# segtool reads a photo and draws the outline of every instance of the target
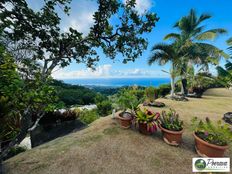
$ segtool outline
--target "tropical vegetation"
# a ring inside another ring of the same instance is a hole
[[[207,14],[202,14],[198,17],[195,10],[191,9],[188,15],[181,18],[173,27],[176,28],[181,32],[177,33],[172,33],[168,34],[164,37],[165,41],[166,39],[173,40],[173,43],[171,44],[162,43],[154,45],[152,49],[152,54],[148,60],[148,64],[150,65],[155,62],[158,62],[161,66],[171,61],[171,68],[170,72],[171,80],[171,86],[172,88],[171,93],[171,97],[175,96],[174,95],[175,85],[175,77],[179,77],[181,81],[181,95],[188,95],[187,86],[188,66],[191,65],[191,66],[195,65],[200,66],[200,68],[207,71],[210,64],[218,65],[220,58],[228,58],[228,55],[214,45],[204,42],[214,39],[222,34],[226,33],[226,30],[222,28],[211,29],[204,31],[205,26],[201,24],[206,20],[211,18],[211,15]]]
[[[122,63],[132,62],[142,55],[143,51],[147,49],[148,43],[145,36],[152,31],[159,19],[156,14],[148,12],[140,14],[135,11],[136,0],[123,2],[114,0],[97,0],[98,8],[93,16],[94,23],[89,32],[85,34],[71,27],[67,31],[63,31],[60,25],[62,20],[55,8],[60,7],[65,15],[69,15],[71,0],[44,0],[43,7],[38,10],[31,9],[26,0],[1,0],[0,5],[0,114],[0,139],[5,145],[0,156],[0,161],[10,154],[16,154],[15,146],[40,125],[47,124],[59,123],[78,119],[85,124],[89,124],[101,117],[109,115],[115,110],[130,113],[129,128],[133,122],[133,128],[145,128],[145,132],[153,133],[157,130],[158,124],[165,129],[173,131],[183,131],[183,121],[179,119],[179,115],[172,108],[168,111],[154,112],[141,105],[146,100],[150,103],[156,103],[156,106],[166,106],[161,102],[155,102],[160,97],[165,97],[169,92],[171,97],[175,99],[178,90],[183,97],[189,97],[193,94],[200,98],[206,89],[214,87],[232,87],[232,63],[228,59],[224,67],[217,66],[218,76],[212,75],[209,71],[209,65],[218,65],[221,58],[230,58],[227,54],[214,45],[210,41],[227,32],[224,28],[218,28],[205,30],[206,26],[202,23],[211,18],[210,14],[202,14],[198,16],[195,10],[191,9],[188,15],[181,18],[175,23],[174,27],[179,32],[167,34],[164,39],[170,42],[156,44],[152,47],[151,54],[148,60],[149,65],[156,63],[163,65],[171,63],[170,71],[162,70],[170,75],[172,84],[165,84],[158,87],[123,87],[116,89],[107,89],[70,85],[52,78],[52,72],[58,68],[63,68],[69,65],[74,61],[78,64],[83,63],[87,68],[96,69],[96,63],[100,61],[99,50],[108,58],[115,60],[118,53],[122,55]],[[215,124],[208,118],[204,121],[193,118],[192,125],[196,136],[209,143],[221,146],[230,145],[232,138],[231,128],[220,121]],[[78,108],[79,106],[94,104],[98,107],[90,110]],[[232,37],[227,42],[229,46],[228,50],[232,52]],[[118,23],[114,25],[111,21],[115,16],[119,19]],[[5,4],[10,4],[11,8],[7,8]]]
[[[181,131],[183,128],[183,120],[182,122],[179,118],[179,114],[177,114],[175,110],[171,109],[168,112],[164,111],[162,111],[160,116],[159,119],[159,123],[163,128],[174,131]]]
[[[196,117],[195,116],[192,120],[192,127],[196,135],[200,138],[209,143],[221,146],[224,146],[229,144],[232,143],[232,133],[230,128],[228,124],[224,124],[220,121],[218,121],[215,125],[207,116],[205,120],[205,121],[200,120]]]
[[[136,123],[140,125],[141,124],[145,124],[146,126],[147,132],[151,132],[152,133],[156,131],[157,131],[157,127],[158,125],[157,121],[160,115],[157,111],[157,113],[151,111],[147,109],[141,109],[139,108],[136,112],[136,118],[135,116]]]
[[[8,100],[7,103],[15,104],[11,110],[20,115],[20,130],[10,143],[8,148],[4,150],[0,157],[1,159],[8,153],[9,149],[23,140],[29,131],[33,130],[38,124],[40,119],[44,116],[46,112],[57,108],[55,99],[57,99],[56,91],[51,85],[51,73],[56,68],[62,68],[69,65],[73,60],[77,63],[83,63],[88,67],[93,68],[100,59],[96,49],[101,49],[106,56],[112,59],[116,57],[117,53],[123,54],[125,58],[121,61],[124,63],[135,60],[147,46],[147,42],[142,34],[151,32],[159,18],[153,13],[147,12],[140,15],[134,11],[136,1],[129,1],[125,4],[120,1],[97,1],[99,7],[93,16],[94,24],[87,35],[83,35],[83,33],[71,27],[67,31],[63,31],[60,25],[61,19],[56,9],[58,6],[67,16],[69,13],[71,0],[48,0],[44,1],[42,8],[37,11],[31,8],[26,0],[15,1],[7,0],[0,1],[0,15],[1,25],[0,29],[1,61],[1,67],[5,78],[2,82],[1,87],[1,98]],[[121,14],[118,16],[119,22],[115,25],[111,24],[110,19],[117,14]],[[6,65],[10,61],[11,70],[10,75],[6,67]],[[7,90],[7,86],[13,87]],[[11,8],[7,8],[8,4]]]

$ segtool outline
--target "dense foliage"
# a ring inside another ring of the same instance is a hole
[[[117,98],[116,102],[119,107],[119,109],[123,109],[121,110],[126,111],[128,108],[134,115],[134,113],[138,106],[144,99],[143,95],[144,95],[142,91],[137,89],[138,88],[125,88],[121,90],[120,90],[118,94],[117,93]]]
[[[145,94],[148,101],[152,103],[158,98],[158,92],[157,88],[150,86],[151,87],[147,87],[145,90]]]
[[[75,110],[78,115],[79,118],[83,123],[88,124],[92,123],[94,121],[99,118],[99,115],[97,110],[95,109],[93,110],[85,110],[81,111]]]
[[[66,105],[64,106],[79,105],[86,105],[95,103],[95,98],[97,94],[97,93],[90,89],[83,86],[67,84],[62,82],[62,81],[53,80],[52,86],[56,89],[59,99]]]
[[[219,82],[223,85],[228,88],[232,86],[232,62],[228,61],[227,62],[225,65],[225,68],[223,68],[220,66],[217,67],[218,75]]]
[[[57,100],[55,89],[50,86],[50,80],[48,77],[45,81],[41,82],[41,77],[36,73],[36,69],[32,69],[34,74],[27,78],[22,78],[22,76],[19,72],[16,64],[12,56],[6,51],[5,47],[1,45],[0,52],[1,61],[0,64],[0,106],[1,112],[0,121],[0,140],[9,142],[4,146],[4,150],[1,154],[0,159],[7,155],[15,144],[18,144],[24,139],[28,132],[32,131],[37,125],[40,119],[44,116],[45,112],[47,112],[55,109],[59,103]]]

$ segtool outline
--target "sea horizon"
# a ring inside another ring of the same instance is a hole
[[[138,86],[142,86],[146,87],[149,86],[153,86],[157,87],[163,84],[169,84],[170,82],[170,78],[157,78],[151,77],[153,78],[145,77],[147,78],[141,77],[143,78],[90,78],[72,79],[63,79],[62,81],[68,84],[86,86],[90,86],[109,87],[115,87],[130,86],[134,86],[134,85]]]

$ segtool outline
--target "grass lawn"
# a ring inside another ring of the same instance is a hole
[[[173,108],[177,110],[181,117],[185,122],[185,131],[183,135],[183,144],[179,147],[173,147],[164,143],[162,139],[159,131],[152,136],[145,136],[134,130],[124,130],[119,127],[114,119],[113,121],[110,116],[101,118],[94,122],[87,128],[78,132],[70,134],[20,154],[4,162],[6,173],[11,174],[99,174],[120,174],[124,173],[143,174],[161,174],[159,173],[169,174],[173,173],[184,174],[192,173],[192,157],[197,157],[194,147],[194,140],[191,131],[189,127],[191,118],[197,116],[202,118],[209,117],[214,121],[222,118],[223,114],[232,110],[232,91],[224,89],[210,89],[202,99],[191,99],[187,102],[180,102],[164,99],[158,99],[168,105],[163,109]],[[232,157],[232,148],[230,148],[230,152],[226,152],[226,156]],[[161,109],[154,109],[157,111],[161,111]]]

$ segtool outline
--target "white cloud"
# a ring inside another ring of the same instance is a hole
[[[136,3],[135,10],[138,11],[139,14],[143,14],[144,12],[149,10],[152,6],[152,0],[136,0]],[[127,0],[123,0],[123,1],[125,4]]]
[[[68,16],[66,16],[61,20],[64,21],[61,25],[64,31],[68,31],[69,29],[69,27],[71,27],[82,33],[86,34],[88,33],[90,28],[93,24],[94,20],[93,19],[93,15],[95,11],[97,11],[98,6],[96,2],[91,0],[81,0],[77,1],[72,1],[71,8],[71,14]]]
[[[69,79],[88,78],[124,78],[148,77],[168,77],[168,75],[159,70],[148,70],[136,68],[132,69],[120,70],[114,70],[111,64],[105,64],[101,66],[98,66],[95,71],[89,68],[77,70],[75,71],[69,71],[64,69],[56,70],[52,73],[53,78],[58,79]]]
[[[83,69],[74,71],[69,71],[62,69],[58,70],[54,70],[54,72],[52,74],[53,78],[58,79],[69,79],[86,78],[92,78],[109,77],[111,75],[111,71],[112,65],[108,64],[104,64],[106,65],[99,66],[97,67],[95,71],[94,71],[90,68]]]

